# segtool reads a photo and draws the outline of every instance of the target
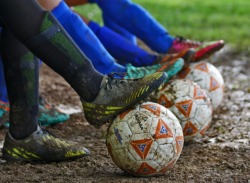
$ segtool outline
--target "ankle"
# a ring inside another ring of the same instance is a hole
[[[16,126],[10,125],[9,132],[12,138],[14,138],[16,140],[21,140],[26,138],[36,131],[38,127],[38,125],[33,125],[33,126],[28,128],[26,127],[20,126]]]

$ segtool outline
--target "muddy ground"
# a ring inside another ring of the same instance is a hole
[[[139,182],[224,182],[228,183],[233,182],[250,182],[250,147],[249,143],[250,135],[250,57],[246,55],[225,50],[224,52],[212,58],[211,61],[222,73],[225,81],[225,94],[223,103],[220,107],[214,114],[212,125],[203,138],[185,145],[182,154],[173,169],[169,170],[165,176],[148,178],[139,178],[128,175],[115,166],[112,162],[107,152],[105,141],[106,125],[98,130],[88,124],[81,113],[72,114],[71,119],[63,124],[47,128],[58,136],[70,140],[76,141],[85,145],[92,153],[90,157],[80,159],[76,161],[44,164],[8,164],[0,160],[0,182],[54,182]],[[56,105],[63,104],[59,107],[75,108],[75,112],[80,110],[80,106],[79,99],[76,94],[63,79],[48,68],[44,64],[41,71],[40,85],[40,92],[47,100]],[[4,139],[5,129],[0,129],[0,142]]]

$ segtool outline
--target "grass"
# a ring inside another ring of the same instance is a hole
[[[180,35],[190,39],[201,40],[214,40],[223,39],[230,45],[234,47],[239,51],[246,51],[250,54],[250,19],[249,14],[250,0],[210,0],[206,1],[194,0],[176,0],[172,1],[168,0],[159,0],[155,1],[149,0],[135,0],[133,1],[139,4],[149,11],[153,16],[157,20],[169,31],[171,35]],[[77,7],[76,9],[84,14],[89,18],[94,20],[102,24],[101,12],[95,4],[88,5]]]

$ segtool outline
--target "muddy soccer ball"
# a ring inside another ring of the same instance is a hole
[[[126,172],[138,176],[153,176],[165,174],[168,169],[174,166],[181,153],[183,145],[183,136],[182,129],[178,120],[173,113],[164,107],[156,103],[146,102],[136,106],[124,112],[117,116],[109,128],[106,141],[109,153],[114,163],[120,168]]]
[[[220,105],[223,99],[224,89],[224,81],[222,76],[216,67],[211,64],[207,62],[200,62],[196,63],[192,63],[189,67],[185,68],[178,74],[179,78],[184,79],[189,79],[195,82],[200,85],[202,89],[204,89],[207,93],[207,95],[211,98],[214,110]]]
[[[174,113],[179,120],[182,127],[185,141],[191,140],[195,137],[199,137],[199,136],[204,134],[204,132],[208,129],[211,122],[212,116],[212,106],[210,98],[206,95],[205,91],[201,89],[199,85],[195,83],[190,80],[185,80],[177,79],[171,81],[164,86],[155,96],[154,101],[164,106]]]

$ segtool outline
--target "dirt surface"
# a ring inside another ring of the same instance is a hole
[[[199,139],[184,146],[182,153],[179,159],[173,169],[169,170],[165,176],[146,178],[139,178],[128,175],[114,165],[109,156],[105,144],[106,125],[98,130],[89,125],[84,119],[83,113],[71,114],[71,119],[63,124],[47,128],[58,136],[70,140],[79,142],[85,145],[91,152],[91,156],[76,161],[44,164],[9,164],[0,159],[0,182],[47,182],[126,182],[224,182],[228,183],[233,182],[250,182],[250,148],[249,144],[250,134],[250,58],[243,54],[236,54],[226,50],[224,53],[211,59],[211,63],[217,67],[222,72],[225,82],[225,94],[223,103],[214,114],[212,125],[203,138]],[[61,107],[73,109],[78,112],[81,106],[77,95],[61,77],[56,74],[44,65],[41,70],[40,87],[40,92],[47,100],[56,105],[62,104]],[[5,129],[0,129],[0,141],[4,141]]]

